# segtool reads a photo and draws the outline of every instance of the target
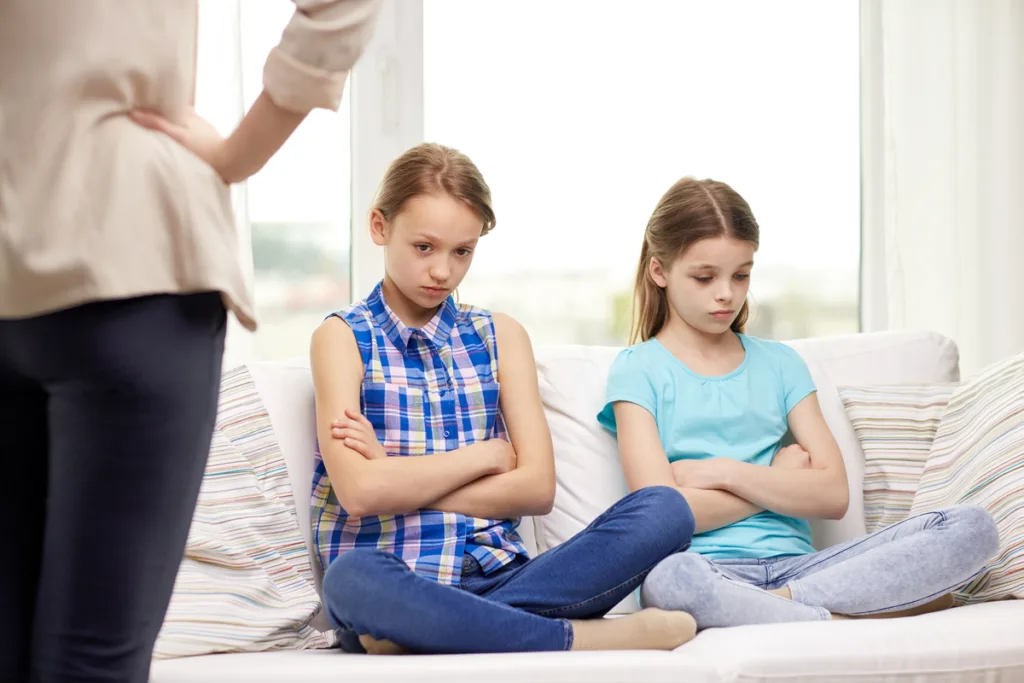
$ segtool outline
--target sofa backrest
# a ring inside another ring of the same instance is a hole
[[[614,438],[597,423],[596,416],[604,401],[607,371],[619,348],[604,347],[563,346],[541,348],[537,351],[539,382],[555,447],[558,488],[552,513],[536,520],[536,539],[541,552],[567,540],[627,492]],[[958,353],[954,342],[940,335],[926,332],[885,332],[810,339],[788,342],[805,360],[815,383],[822,412],[841,449],[848,472],[850,503],[848,513],[841,521],[812,521],[815,547],[822,548],[866,533],[863,515],[863,454],[837,392],[837,386],[950,382],[958,379]]]
[[[566,346],[540,346],[535,350],[541,391],[555,447],[558,486],[554,510],[543,518],[525,519],[519,529],[531,550],[541,553],[572,536],[626,492],[614,439],[599,426],[595,417],[603,402],[607,370],[618,348],[570,345]],[[848,471],[851,493],[849,512],[843,520],[813,524],[815,545],[821,547],[865,533],[862,497],[863,456],[835,388],[842,385],[899,384],[947,382],[958,380],[958,354],[954,342],[940,335],[926,332],[885,332],[793,341],[792,345],[807,362],[818,391],[823,413],[841,448]],[[315,443],[315,414],[312,382],[307,359],[251,363],[248,367],[263,400],[288,467],[299,523],[308,547],[312,549],[309,501]],[[312,559],[318,587],[321,576],[317,559]]]

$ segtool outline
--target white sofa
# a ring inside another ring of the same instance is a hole
[[[870,682],[1024,681],[1024,603],[1002,601],[905,619],[802,623],[707,630],[675,652],[617,652],[388,657],[346,655],[337,650],[230,654],[155,661],[150,678],[155,683],[280,683],[299,681],[451,682],[481,677],[489,683],[586,681],[763,682],[815,681]],[[625,492],[613,440],[599,429],[594,416],[602,402],[607,368],[617,350],[603,347],[566,346],[536,348],[541,387],[555,444],[559,482],[554,511],[543,518],[525,519],[520,529],[533,550],[541,552],[565,540]],[[952,341],[932,333],[880,333],[795,341],[791,344],[806,359],[818,388],[823,411],[844,453],[851,487],[850,511],[842,521],[814,524],[815,544],[820,547],[864,533],[861,498],[862,453],[835,390],[840,385],[927,383],[958,379],[957,350]],[[264,401],[289,468],[299,518],[309,546],[309,499],[314,432],[312,385],[306,362],[257,363],[249,366]],[[636,608],[630,599],[616,609],[618,613]],[[315,623],[326,629],[322,613]]]

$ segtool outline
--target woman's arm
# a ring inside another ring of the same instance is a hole
[[[537,380],[536,365],[529,337],[522,325],[508,315],[493,314],[498,350],[498,377],[500,384],[500,404],[516,461],[515,469],[503,474],[481,478],[442,497],[424,507],[462,513],[468,516],[493,519],[507,519],[530,515],[546,515],[552,508],[555,491],[555,476],[552,440],[542,405]]]
[[[131,112],[132,118],[141,125],[166,134],[208,163],[227,184],[243,181],[258,172],[286,141],[313,108],[338,109],[348,74],[370,38],[381,0],[295,0],[296,12],[284,30],[280,43],[269,54],[263,72],[264,89],[232,134],[225,140],[213,126],[190,110],[181,120],[170,121],[160,113],[136,110]]]
[[[314,385],[318,439],[322,457],[339,503],[353,516],[389,515],[413,511],[480,477],[507,471],[515,463],[507,444],[485,442],[447,453],[434,454],[428,457],[396,457],[370,458],[346,446],[344,440],[332,437],[333,422],[349,410],[359,411],[360,393],[364,370],[360,353],[352,329],[342,320],[332,316],[319,326],[312,338],[310,357]]]
[[[804,519],[818,518],[841,519],[847,511],[849,499],[846,471],[840,450],[822,415],[816,395],[812,393],[803,399],[793,408],[788,417],[789,425],[798,444],[810,455],[810,468],[797,470],[760,466],[722,458],[706,461],[707,468],[695,470],[692,485],[702,488],[725,490],[777,513]]]
[[[677,488],[688,502],[696,520],[696,532],[701,533],[723,527],[748,517],[762,510],[759,506],[727,491],[677,486],[672,469],[661,442],[654,416],[646,409],[636,404],[620,401],[613,404],[620,458],[629,490],[633,491],[649,486],[663,485]]]

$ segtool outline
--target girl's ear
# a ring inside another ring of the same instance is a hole
[[[649,263],[648,274],[650,278],[658,287],[665,288],[667,285],[667,280],[666,273],[659,260],[652,257]]]
[[[379,209],[374,209],[370,212],[369,223],[371,238],[375,245],[380,246],[385,246],[387,241],[387,237],[386,233],[388,228],[388,223],[383,214]]]

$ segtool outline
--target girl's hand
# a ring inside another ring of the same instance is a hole
[[[483,442],[488,449],[493,459],[494,467],[494,474],[504,474],[517,468],[517,457],[514,449],[511,443],[503,439],[494,438]]]
[[[810,469],[811,462],[809,453],[798,444],[793,444],[779,450],[774,457],[771,466],[783,469]]]
[[[160,114],[152,111],[135,109],[129,112],[130,118],[143,127],[165,134],[198,157],[214,169],[225,183],[230,184],[239,179],[228,178],[223,158],[224,154],[225,140],[210,123],[196,114],[194,110],[190,110],[183,123],[173,123]]]
[[[670,464],[677,486],[685,488],[712,489],[725,489],[736,461],[729,458],[711,458],[702,460],[688,459],[678,460]]]
[[[345,446],[361,454],[368,460],[386,458],[387,454],[377,439],[373,426],[366,417],[359,412],[351,409],[345,409],[346,418],[333,420],[331,432],[333,438],[342,440]]]

